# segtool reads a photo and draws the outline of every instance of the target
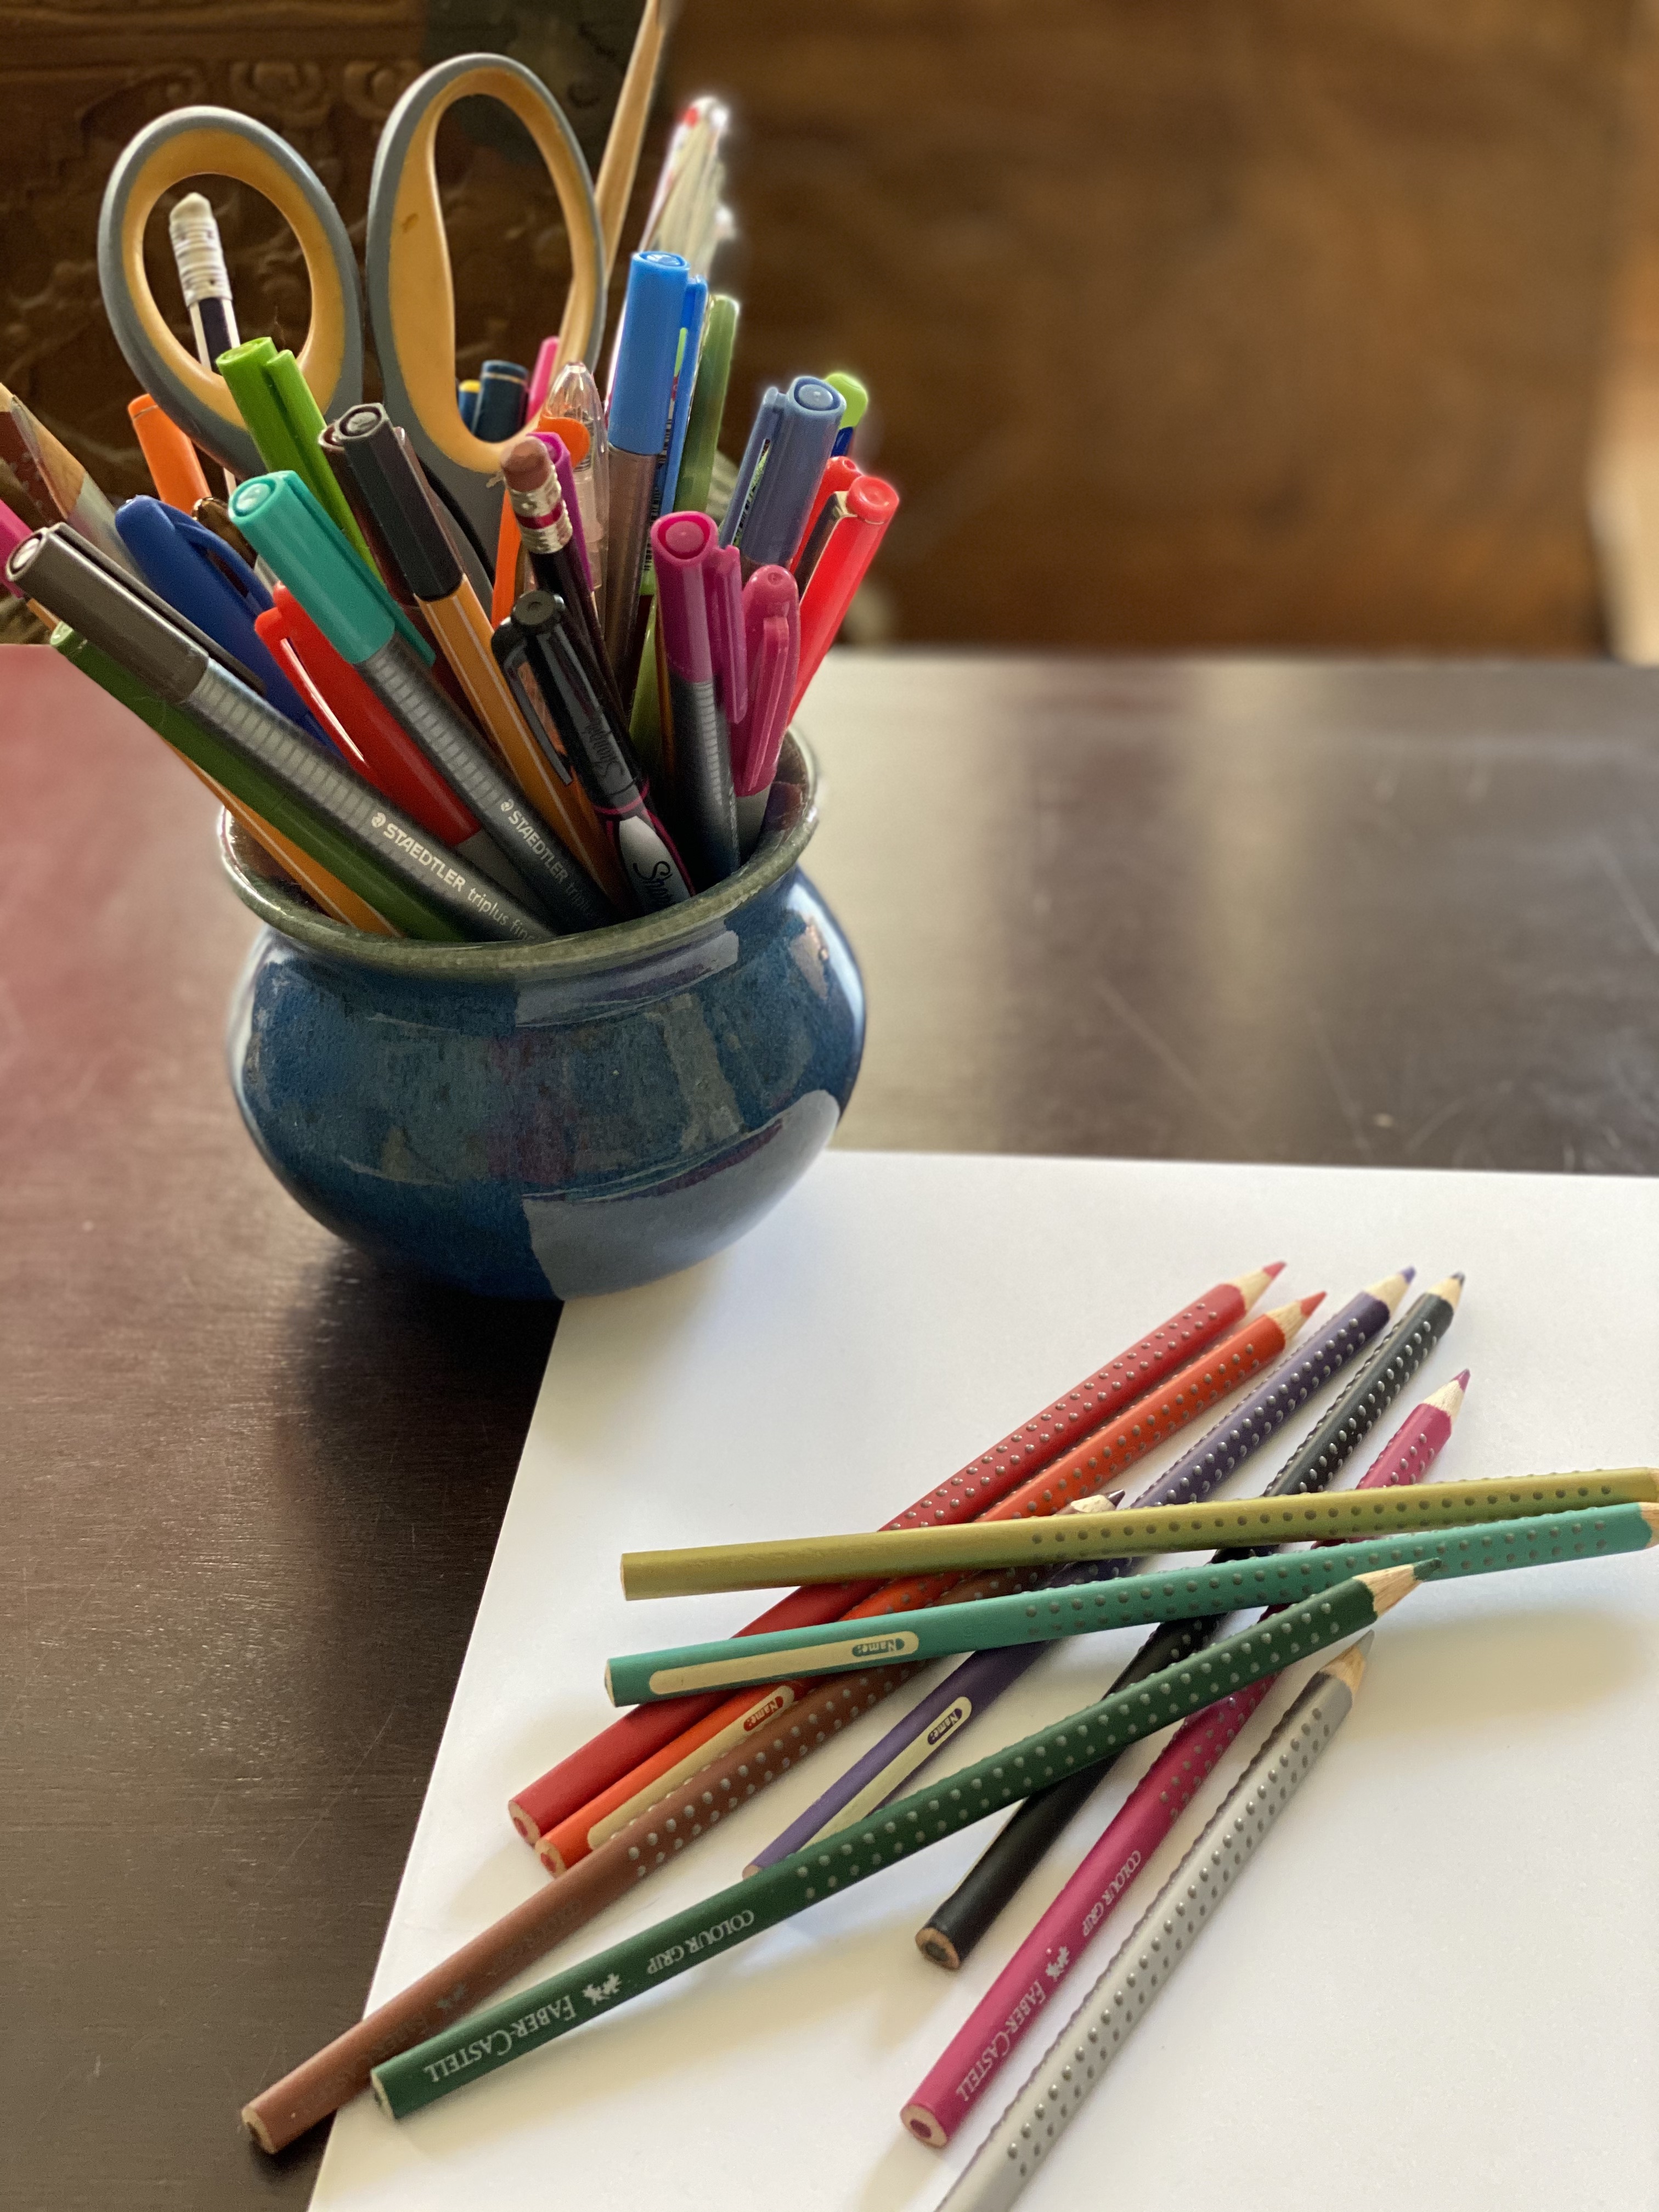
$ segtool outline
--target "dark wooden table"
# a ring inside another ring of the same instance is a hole
[[[0,1588],[1,2200],[10,2212],[211,2212],[306,2198],[320,2142],[265,2162],[240,2136],[239,2103],[359,2010],[471,1620],[554,1323],[549,1309],[483,1307],[377,1268],[334,1242],[278,1192],[241,1131],[221,1068],[223,1007],[252,927],[218,878],[209,801],[150,738],[53,663],[0,651]],[[826,768],[825,822],[811,860],[864,961],[872,1003],[869,1057],[843,1135],[851,1144],[1631,1173],[1659,1166],[1659,686],[1612,666],[988,660],[908,655],[832,663],[805,718]]]

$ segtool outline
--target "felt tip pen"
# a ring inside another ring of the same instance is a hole
[[[848,372],[836,371],[827,375],[824,381],[841,393],[845,403],[845,410],[832,447],[832,459],[849,453],[856,430],[867,410],[869,396],[867,389],[860,380]]]
[[[659,464],[665,453],[690,273],[679,255],[641,252],[633,256],[608,410],[610,520],[602,608],[605,644],[621,696],[630,699],[636,678],[641,635],[640,591]]]
[[[800,646],[799,599],[795,583],[786,569],[775,565],[757,569],[743,591],[742,606],[748,662],[749,697],[746,713],[732,731],[732,763],[740,849],[746,859],[758,841],[796,685]]]
[[[613,722],[572,637],[563,607],[556,595],[540,591],[522,594],[507,622],[496,629],[493,643],[499,661],[550,750],[569,762],[614,839],[623,872],[641,912],[683,902],[692,895],[689,876],[666,830],[651,810],[648,782],[626,738]]]
[[[552,934],[540,920],[427,833],[351,770],[296,729],[226,665],[222,653],[150,593],[57,526],[13,551],[7,574],[168,706],[178,708],[241,757],[264,769],[305,803],[475,939],[542,942]]]
[[[836,522],[801,599],[799,664],[791,710],[792,716],[839,631],[852,602],[900,502],[896,491],[882,479],[860,475],[845,495],[848,513]]]
[[[258,635],[310,702],[313,712],[331,734],[344,759],[431,836],[440,838],[528,907],[536,902],[509,860],[360,674],[338,654],[285,586],[278,584],[271,609],[257,619]]]
[[[769,386],[757,415],[721,531],[721,544],[737,545],[743,556],[745,578],[757,566],[789,563],[800,543],[811,504],[846,408],[842,394],[822,379],[800,375],[785,393]]]
[[[483,749],[480,739],[432,682],[422,657],[426,648],[402,634],[403,618],[386,591],[353,558],[298,476],[284,471],[246,479],[231,501],[233,517],[343,657],[355,666],[496,842],[556,927],[580,931],[607,918],[594,885]]]
[[[237,345],[217,359],[217,368],[268,470],[293,471],[303,481],[325,515],[367,568],[374,568],[369,550],[319,442],[325,424],[292,351],[279,352],[269,337]]]
[[[525,420],[528,370],[522,365],[507,360],[490,359],[483,362],[478,380],[478,395],[470,427],[475,437],[496,444],[518,433]]]
[[[490,650],[490,625],[452,544],[406,435],[380,404],[362,404],[348,410],[334,428],[343,465],[387,546],[392,561],[434,636],[472,714],[518,786],[597,881],[615,884],[610,847],[592,810],[555,776],[525,722]],[[596,888],[588,927],[617,918],[616,907]]]
[[[707,888],[733,873],[740,860],[729,726],[747,707],[747,661],[736,552],[719,548],[716,526],[708,515],[693,512],[665,517],[653,526],[651,542],[657,580],[656,643],[664,766],[680,844],[698,888]]]
[[[707,509],[730,378],[739,311],[736,299],[719,293],[709,299],[684,448],[672,504],[680,512]]]
[[[270,704],[319,742],[326,741],[324,730],[256,632],[256,619],[271,606],[271,597],[249,565],[208,529],[157,499],[143,496],[127,501],[117,512],[116,526],[130,555],[150,588],[256,675]]]
[[[708,287],[704,279],[694,275],[686,286],[681,312],[681,326],[666,428],[665,450],[653,490],[653,519],[683,504],[678,498],[677,485],[688,433],[689,418],[698,366],[703,324],[708,303]]]
[[[623,712],[591,594],[575,550],[575,522],[568,504],[556,460],[557,453],[568,451],[556,434],[523,436],[504,449],[501,463],[509,507],[537,587],[556,593],[576,623],[590,669],[618,719]]]
[[[127,410],[158,497],[186,515],[193,514],[198,503],[211,495],[198,451],[187,434],[170,418],[149,394],[143,392],[129,403]]]

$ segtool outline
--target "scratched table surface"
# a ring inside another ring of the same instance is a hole
[[[215,2212],[307,2198],[321,2142],[265,2162],[240,2136],[239,2103],[359,2011],[469,1630],[555,1321],[550,1309],[484,1307],[374,1266],[335,1242],[278,1191],[244,1135],[226,1087],[220,1043],[228,993],[254,932],[218,877],[209,800],[154,740],[42,653],[0,648],[0,2199],[10,2212]],[[1659,1164],[1659,681],[1605,665],[1019,659],[899,654],[833,660],[804,720],[824,768],[824,819],[810,861],[862,957],[871,998],[869,1052],[841,1141],[861,1145],[1645,1174]]]

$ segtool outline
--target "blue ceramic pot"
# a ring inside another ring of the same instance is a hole
[[[861,976],[834,918],[797,864],[817,823],[813,763],[794,739],[787,739],[761,844],[738,875],[676,908],[544,945],[441,945],[364,935],[330,920],[270,873],[263,854],[226,821],[221,834],[227,868],[238,895],[265,921],[233,998],[228,1044],[231,1082],[247,1127],[278,1179],[314,1217],[351,1242],[485,1295],[561,1298],[634,1286],[692,1264],[737,1238],[796,1181],[830,1137],[857,1078],[866,1023]]]

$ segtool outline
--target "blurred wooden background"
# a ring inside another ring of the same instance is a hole
[[[1659,283],[1641,279],[1659,188],[1641,185],[1659,74],[1638,0],[840,0],[824,10],[688,0],[675,33],[650,165],[679,97],[720,89],[740,117],[731,187],[742,234],[716,271],[745,301],[733,417],[766,381],[842,365],[864,374],[878,398],[870,442],[906,497],[880,568],[899,637],[1116,647],[1272,645],[1565,653],[1601,650],[1607,635],[1586,489],[1595,461],[1599,514],[1616,516],[1659,391]],[[423,58],[505,45],[545,76],[597,159],[638,0],[3,0],[5,106],[0,373],[118,492],[139,486],[123,410],[132,385],[102,325],[92,259],[98,196],[118,145],[143,118],[181,100],[220,100],[261,114],[319,167],[356,220],[380,118]],[[467,353],[530,356],[562,297],[562,246],[551,196],[505,133],[480,119],[446,126],[445,158]],[[227,210],[245,330],[299,335],[304,283],[286,239],[258,202]],[[1630,534],[1603,531],[1617,570]]]

